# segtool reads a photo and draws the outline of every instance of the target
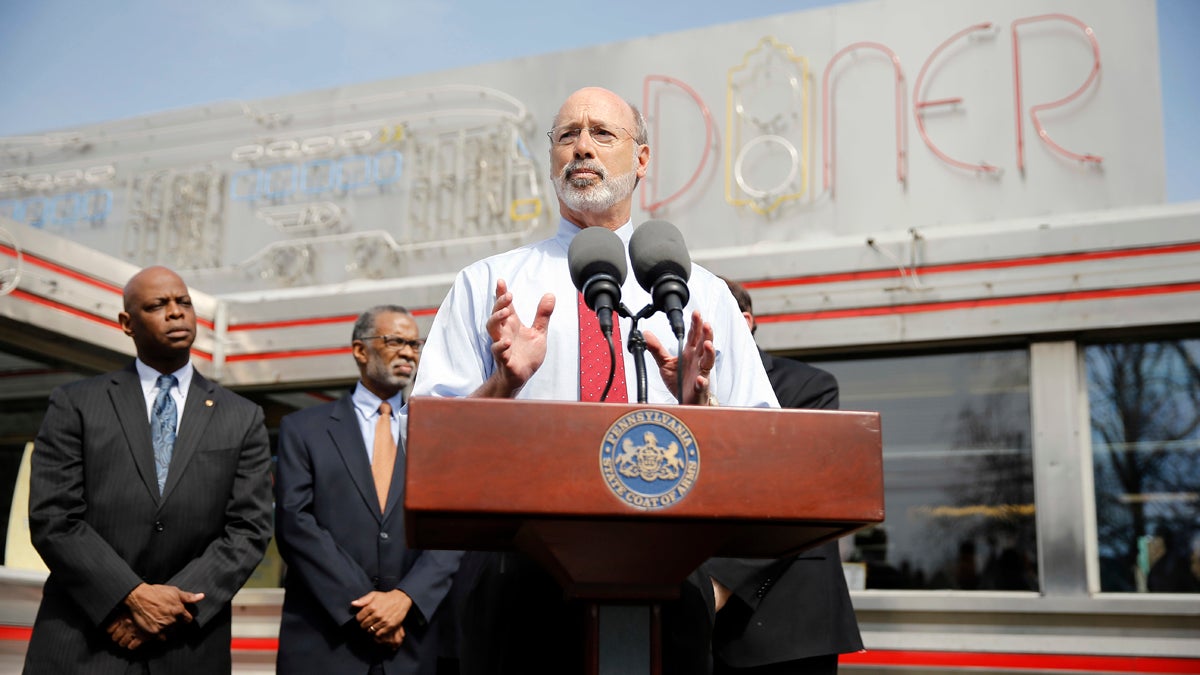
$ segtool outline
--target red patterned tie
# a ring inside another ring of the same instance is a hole
[[[608,344],[600,330],[596,314],[588,308],[581,294],[577,293],[577,305],[580,334],[580,401],[591,402],[599,401],[608,377],[610,366],[610,356]],[[616,356],[616,367],[612,385],[605,402],[628,402],[627,388],[625,378],[619,317],[614,312],[613,319],[614,328],[613,335],[617,351]]]

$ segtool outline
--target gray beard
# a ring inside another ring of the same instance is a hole
[[[402,390],[407,387],[411,378],[409,376],[399,375],[392,372],[390,363],[380,358],[376,358],[368,361],[367,368],[367,374],[370,379],[376,382],[380,382],[398,390]]]
[[[608,210],[631,195],[636,184],[636,170],[632,170],[624,174],[610,178],[607,172],[595,165],[584,162],[572,162],[564,167],[561,173],[553,178],[556,193],[566,206],[575,211],[593,213],[600,213]],[[576,183],[566,177],[570,171],[586,165],[591,170],[597,171],[599,179],[594,185],[585,180]]]

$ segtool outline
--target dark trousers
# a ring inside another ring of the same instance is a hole
[[[452,593],[459,625],[458,640],[459,664],[462,675],[576,675],[584,671],[583,645],[584,616],[582,603],[565,601],[562,588],[534,562],[521,554],[469,552],[463,559]]]

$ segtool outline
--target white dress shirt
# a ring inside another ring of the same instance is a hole
[[[172,373],[166,373],[176,378],[176,384],[169,393],[176,403],[176,425],[177,433],[180,428],[188,391],[194,371],[193,365],[189,361],[186,365]],[[157,381],[161,373],[142,362],[140,358],[135,360],[135,366],[143,392],[146,406],[148,423],[152,421],[153,405],[159,391]]]
[[[427,337],[412,395],[467,397],[492,374],[495,366],[486,324],[493,307],[497,280],[504,278],[513,297],[513,307],[524,325],[532,324],[541,295],[551,292],[557,300],[549,322],[545,362],[518,393],[517,399],[579,400],[579,361],[577,291],[570,278],[567,260],[568,245],[580,228],[565,220],[560,220],[557,236],[476,262],[460,272],[438,312]],[[689,281],[690,299],[685,309],[685,324],[689,324],[692,310],[699,310],[703,319],[712,325],[717,360],[710,374],[710,388],[723,406],[779,407],[745,320],[724,281],[694,263]],[[662,380],[652,356],[646,355],[648,403],[667,404],[676,402],[676,397]],[[675,355],[679,346],[664,314],[658,313],[638,323],[642,332],[651,332]],[[635,314],[651,301],[650,295],[637,283],[631,270],[622,286],[622,302]],[[633,355],[621,344],[629,402],[637,402],[637,389]],[[628,244],[635,228],[628,222],[615,232],[625,245],[628,263]],[[622,344],[627,338],[631,319],[620,318]]]

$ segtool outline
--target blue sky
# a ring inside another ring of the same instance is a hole
[[[0,0],[0,136],[15,136],[232,99],[249,100],[503,60],[835,4],[835,0],[697,0],[686,2],[646,2],[642,0],[612,0],[597,6],[533,0],[512,3],[489,0],[205,0],[114,0],[106,3],[71,0]],[[1195,64],[1200,63],[1200,0],[1158,0],[1169,201],[1200,200],[1200,79]]]

